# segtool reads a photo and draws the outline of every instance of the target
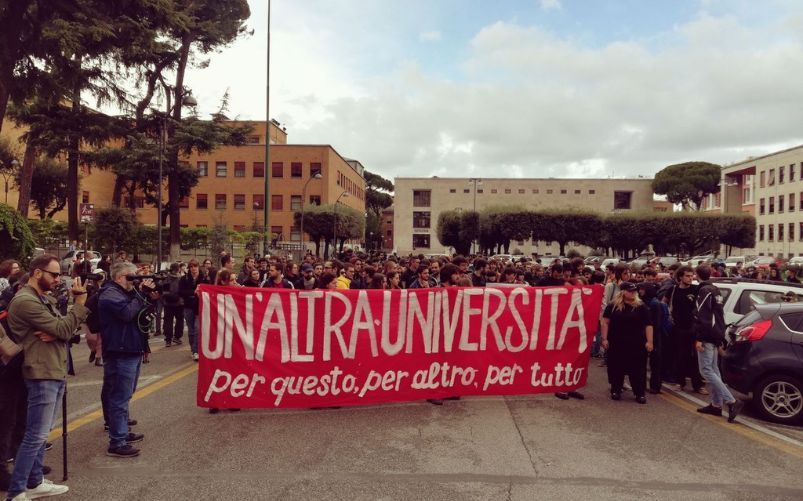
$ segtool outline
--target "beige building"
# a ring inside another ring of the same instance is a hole
[[[721,197],[711,196],[703,207],[709,210],[718,210],[724,213],[750,213],[756,217],[756,247],[751,249],[733,249],[733,254],[751,254],[769,256],[791,257],[803,254],[803,153],[803,145],[766,155],[748,159],[738,163],[726,166],[722,170]]]
[[[442,211],[457,209],[478,210],[497,205],[516,205],[536,210],[559,209],[576,209],[607,213],[627,211],[653,211],[654,207],[651,179],[586,179],[444,178],[433,177],[429,178],[395,178],[393,232],[394,249],[400,254],[407,254],[414,251],[424,253],[450,253],[449,249],[440,244],[437,237],[437,220]],[[512,253],[516,248],[526,254],[557,255],[558,244],[534,241],[512,242],[510,249]]]

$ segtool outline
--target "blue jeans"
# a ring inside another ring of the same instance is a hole
[[[126,356],[104,357],[104,379],[101,397],[103,409],[109,426],[110,448],[122,447],[127,444],[126,440],[129,430],[128,422],[129,418],[129,402],[136,388],[142,355]]]
[[[7,494],[7,498],[12,498],[25,491],[28,486],[34,487],[40,484],[43,479],[42,467],[47,437],[57,417],[66,384],[65,380],[32,380],[25,380],[28,396],[28,401],[26,427],[25,434],[17,452],[13,473]]]
[[[734,403],[735,399],[722,380],[718,365],[718,347],[712,343],[702,342],[703,351],[697,353],[699,369],[703,377],[706,378],[711,388],[711,404],[720,408],[724,403]]]
[[[188,331],[188,335],[191,351],[193,354],[198,353],[198,322],[199,320],[197,312],[191,309],[185,307],[184,312],[184,318]]]

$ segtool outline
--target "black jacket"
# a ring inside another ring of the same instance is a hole
[[[725,338],[725,326],[723,304],[724,306],[724,300],[718,288],[709,281],[704,281],[699,286],[696,303],[696,311],[695,328],[697,341],[713,343],[718,345],[723,343]]]
[[[186,273],[179,281],[178,286],[178,295],[182,298],[184,308],[189,309],[198,314],[198,298],[195,293],[196,287],[200,284],[210,283],[207,277],[199,273],[197,281],[193,279],[190,273]]]

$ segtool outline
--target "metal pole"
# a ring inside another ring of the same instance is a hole
[[[157,272],[161,271],[162,255],[162,194],[163,172],[164,140],[164,116],[160,122],[159,151],[159,165],[158,176],[157,199],[157,263],[155,271]]]
[[[63,469],[63,481],[68,481],[68,454],[67,439],[68,435],[67,404],[67,384],[65,383],[62,401],[62,433],[63,449],[62,453]]]
[[[267,26],[266,47],[267,51],[266,60],[266,107],[265,111],[266,119],[265,144],[265,165],[264,188],[263,221],[263,256],[267,253],[268,245],[269,211],[268,212],[269,196],[269,181],[272,170],[269,159],[270,145],[270,45],[270,22],[271,0],[267,1]]]

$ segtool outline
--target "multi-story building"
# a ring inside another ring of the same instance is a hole
[[[394,209],[392,205],[382,211],[380,224],[382,239],[382,250],[389,251],[394,248],[393,231],[393,225]]]
[[[304,205],[332,204],[336,201],[361,212],[365,211],[365,192],[364,169],[360,161],[343,158],[330,144],[287,144],[287,134],[273,121],[270,125],[270,169],[265,168],[265,138],[266,126],[264,122],[248,122],[253,128],[247,144],[240,146],[222,146],[207,154],[194,153],[179,160],[197,168],[200,178],[190,196],[181,201],[181,227],[211,227],[220,222],[237,231],[261,228],[265,201],[264,192],[266,177],[268,182],[269,230],[283,242],[301,242],[300,228],[294,223],[294,213]],[[81,203],[94,203],[96,208],[111,207],[115,176],[107,170],[84,168],[81,180]],[[139,221],[146,224],[157,224],[157,208],[146,206],[142,197],[135,197],[134,210]],[[59,220],[67,220],[67,210],[62,210],[53,217]],[[121,206],[129,206],[131,201],[124,197]],[[8,201],[16,206],[16,193]],[[346,191],[349,196],[341,196]]]
[[[607,213],[627,211],[654,211],[652,179],[585,179],[445,178],[432,177],[428,178],[395,178],[393,241],[395,250],[401,254],[413,252],[431,253],[450,252],[437,239],[437,220],[442,211],[457,209],[479,210],[496,205],[514,205],[536,210],[559,209],[576,209]],[[526,254],[535,253],[548,255],[558,253],[558,245],[550,242],[522,241],[512,243],[511,250],[517,248]]]
[[[723,167],[721,186],[721,203],[717,203],[716,198],[710,197],[706,208],[718,209],[725,213],[749,213],[756,217],[756,247],[749,249],[736,249],[732,252],[761,255],[789,257],[803,254],[803,167],[803,145],[792,148],[754,158]]]

